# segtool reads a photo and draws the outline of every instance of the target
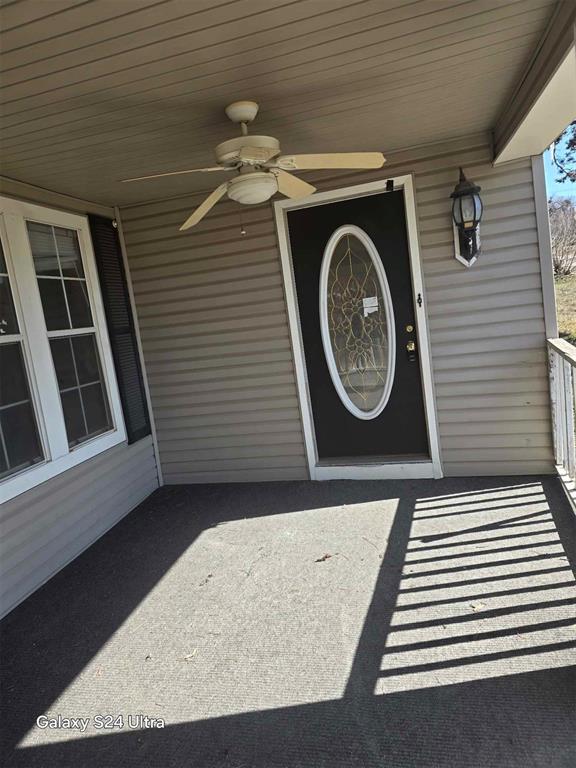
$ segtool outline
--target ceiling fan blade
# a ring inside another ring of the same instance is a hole
[[[279,169],[273,171],[278,180],[278,191],[287,197],[295,199],[308,196],[315,192],[316,188],[312,185],[297,177],[283,170]]]
[[[124,183],[145,180],[165,177],[181,175],[200,172],[229,171],[235,170],[235,168],[230,168],[219,166],[212,167],[200,168],[186,170],[169,172],[138,177],[120,180]]]
[[[198,224],[201,220],[221,198],[226,193],[228,186],[228,182],[225,182],[216,188],[189,217],[180,228],[180,232],[186,230]]]
[[[379,152],[359,152],[357,153],[342,153],[310,154],[283,156],[279,157],[275,162],[278,167],[287,170],[312,170],[335,169],[376,169],[382,167],[385,161],[383,154]]]

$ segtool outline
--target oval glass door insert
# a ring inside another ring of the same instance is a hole
[[[323,346],[332,381],[344,406],[359,419],[373,419],[383,411],[389,399],[394,377],[395,361],[395,328],[392,302],[386,274],[374,243],[362,229],[351,224],[337,229],[328,241],[322,261],[320,281],[320,315]]]

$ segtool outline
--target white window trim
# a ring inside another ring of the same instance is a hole
[[[107,331],[106,321],[87,217],[7,198],[0,197],[1,230],[16,313],[22,337],[23,351],[45,459],[42,463],[36,464],[0,482],[0,501],[7,501],[126,440],[126,433],[112,354]],[[69,449],[57,380],[50,350],[48,333],[45,322],[26,225],[28,219],[77,231],[93,318],[97,344],[108,397],[113,426],[111,430]]]

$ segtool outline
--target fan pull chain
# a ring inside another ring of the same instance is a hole
[[[242,217],[242,213],[240,210],[239,214],[240,222],[240,232],[241,236],[245,236],[246,234],[246,230],[243,224]]]

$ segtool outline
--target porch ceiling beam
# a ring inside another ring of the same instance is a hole
[[[507,103],[494,126],[494,164],[500,163],[542,153],[576,116],[576,2],[560,0],[557,5],[544,35],[537,48],[512,97]]]
[[[0,195],[45,205],[54,208],[82,213],[90,213],[114,219],[114,208],[101,203],[86,200],[73,196],[0,175]]]

